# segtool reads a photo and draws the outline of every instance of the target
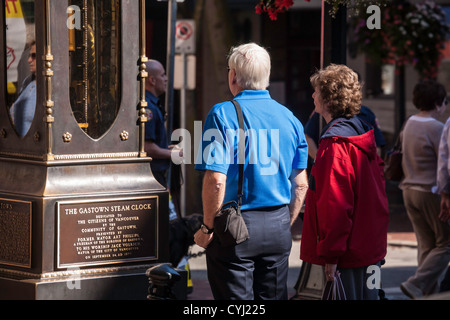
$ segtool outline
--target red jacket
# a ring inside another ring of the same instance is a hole
[[[355,117],[350,119],[337,119],[328,124],[320,142],[315,164],[312,168],[310,178],[310,184],[306,199],[301,245],[301,260],[320,265],[329,264],[335,264],[343,268],[354,268],[366,266],[377,263],[385,257],[387,247],[388,207],[383,170],[384,163],[377,154],[373,130]]]

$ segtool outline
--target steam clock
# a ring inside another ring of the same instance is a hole
[[[146,298],[148,283],[145,272],[150,265],[168,260],[168,193],[153,177],[144,147],[145,105],[145,36],[144,31],[145,15],[144,0],[5,0],[5,5],[0,7],[1,26],[0,41],[0,117],[0,299],[107,299]]]

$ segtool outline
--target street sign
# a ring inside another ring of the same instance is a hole
[[[175,53],[179,54],[183,53],[188,54],[195,54],[195,24],[194,20],[177,20],[175,31]]]
[[[196,55],[181,55],[177,54],[175,57],[174,66],[174,89],[181,89],[194,90],[196,86]]]

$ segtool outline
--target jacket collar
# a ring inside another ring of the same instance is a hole
[[[350,118],[338,118],[334,119],[324,127],[320,140],[330,138],[339,139],[351,143],[360,149],[372,159],[376,156],[376,146],[374,132],[373,128],[369,124],[355,116]]]

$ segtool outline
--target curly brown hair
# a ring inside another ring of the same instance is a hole
[[[327,104],[328,111],[333,118],[342,117],[349,118],[360,113],[362,98],[362,86],[358,79],[358,74],[348,67],[344,65],[332,64],[325,68],[326,69],[319,70],[311,76],[310,81],[312,87],[319,90],[323,102]]]

